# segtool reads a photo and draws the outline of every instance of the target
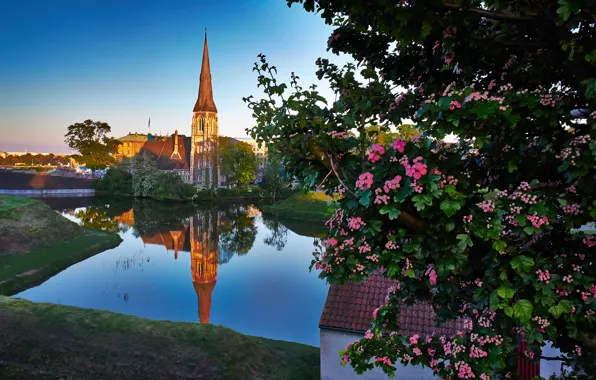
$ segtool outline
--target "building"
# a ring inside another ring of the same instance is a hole
[[[129,131],[128,135],[122,137],[117,139],[122,143],[118,147],[118,152],[116,156],[117,159],[128,158],[133,157],[139,153],[144,145],[148,141],[152,141],[156,138],[151,134],[145,135],[147,134],[131,133]]]
[[[122,142],[118,152],[118,157],[132,157],[138,154],[150,159],[154,159],[158,169],[165,171],[176,171],[185,181],[206,187],[216,187],[225,185],[226,179],[221,173],[218,163],[218,138],[219,132],[218,111],[213,99],[212,80],[210,68],[207,36],[205,32],[204,45],[201,68],[198,95],[193,110],[190,137],[176,132],[172,135],[163,137],[133,133],[118,139]]]
[[[365,332],[371,326],[373,311],[383,304],[389,287],[396,285],[395,281],[389,280],[377,272],[372,274],[367,280],[357,284],[334,285],[330,286],[324,308],[319,322],[320,334],[320,358],[321,380],[390,380],[378,367],[357,376],[350,365],[341,366],[340,350],[345,349],[346,345],[362,338]],[[435,316],[431,306],[419,303],[411,306],[402,306],[400,325],[402,329],[399,333],[410,336],[416,334],[423,337],[434,334],[454,335],[464,329],[463,323],[456,321],[451,321],[439,327],[435,327]],[[528,380],[534,376],[540,375],[546,379],[553,373],[560,374],[561,361],[542,360],[538,365],[524,360],[519,360],[518,365],[519,371],[529,375],[522,380]],[[410,365],[406,366],[396,363],[396,378],[423,380],[438,380],[430,368]],[[560,352],[548,345],[543,348],[543,356],[560,357]]]

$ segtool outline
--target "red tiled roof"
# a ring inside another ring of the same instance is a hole
[[[191,138],[183,135],[179,135],[178,143],[178,147],[180,158],[171,157],[174,150],[174,138],[171,136],[158,140],[145,142],[141,149],[141,154],[152,156],[155,160],[157,168],[161,170],[184,169],[188,169],[190,166]]]
[[[387,279],[377,272],[372,274],[368,279],[357,284],[350,283],[343,285],[331,285],[329,289],[323,312],[319,323],[320,327],[336,328],[363,332],[369,329],[373,319],[372,314],[375,309],[384,303],[388,288],[395,285],[396,281]],[[401,334],[408,335],[418,334],[422,336],[436,334],[454,335],[459,330],[463,330],[463,325],[459,322],[451,321],[440,327],[435,327],[435,315],[430,305],[420,303],[410,306],[403,306],[401,312]]]

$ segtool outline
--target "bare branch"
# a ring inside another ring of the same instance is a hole
[[[537,19],[532,16],[525,16],[511,15],[503,13],[497,12],[493,12],[479,8],[467,8],[461,7],[455,4],[443,2],[442,5],[445,8],[453,10],[460,10],[475,13],[490,19],[496,20],[517,21],[521,22],[536,21]]]

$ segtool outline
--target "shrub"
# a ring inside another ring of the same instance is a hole
[[[133,184],[132,176],[128,170],[120,167],[110,167],[106,172],[104,176],[96,182],[96,191],[104,192],[115,195],[130,195],[133,193],[132,182]]]

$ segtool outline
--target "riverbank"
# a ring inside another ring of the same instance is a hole
[[[58,214],[45,204],[35,199],[7,196],[0,196],[0,294],[10,295],[39,283],[71,265],[105,250],[118,246],[122,240],[119,235],[109,232],[84,228]]]
[[[154,321],[110,312],[17,300],[0,296],[0,379],[44,379],[83,378],[88,380],[109,378],[144,379],[203,379],[207,380],[228,379],[272,379],[305,380],[319,378],[319,349],[311,346],[246,336],[224,327],[206,324]]]
[[[334,206],[330,203],[334,200],[329,196],[320,192],[309,192],[307,193],[297,193],[272,205],[267,205],[263,207],[263,213],[285,218],[298,219],[303,219],[317,221],[326,221],[334,214]]]

